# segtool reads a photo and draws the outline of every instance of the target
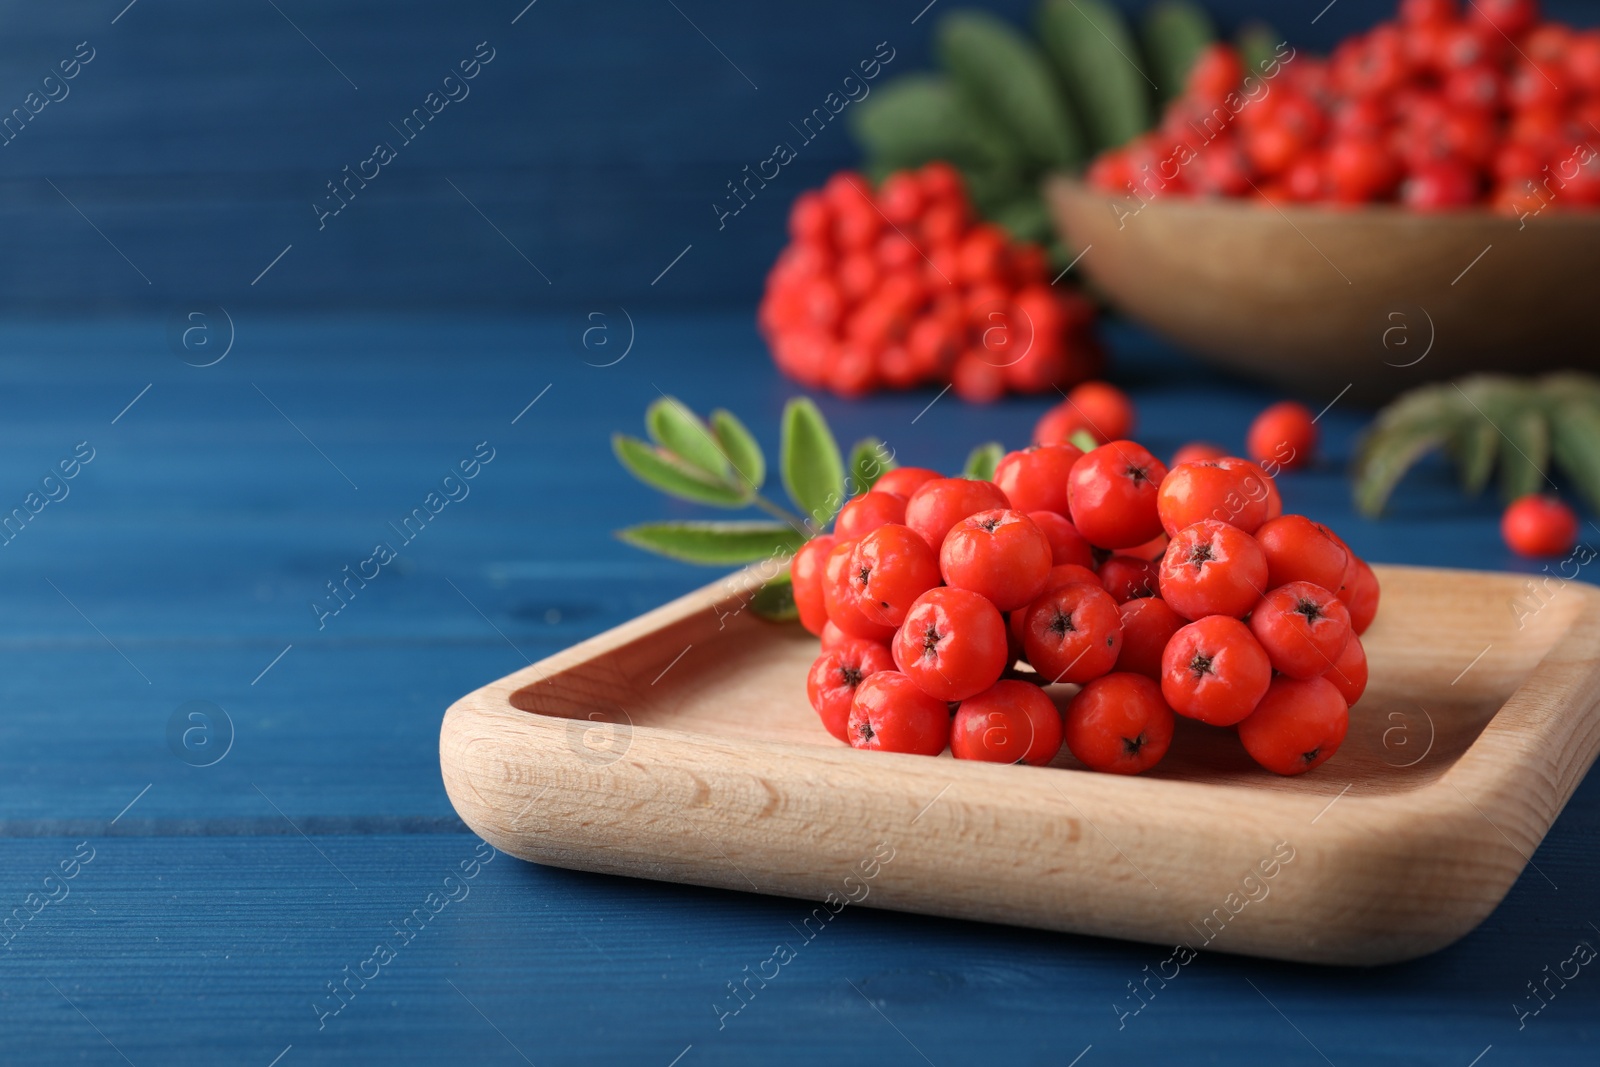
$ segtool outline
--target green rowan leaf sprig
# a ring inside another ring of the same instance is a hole
[[[877,438],[866,438],[852,446],[847,467],[825,418],[810,399],[796,398],[787,403],[782,418],[778,471],[791,506],[787,508],[762,494],[769,468],[759,442],[736,416],[720,408],[703,419],[677,399],[664,396],[650,405],[644,417],[648,440],[621,434],[613,435],[613,450],[620,463],[640,481],[679,499],[731,510],[758,509],[770,517],[766,520],[709,521],[703,520],[645,523],[617,531],[619,539],[647,551],[685,562],[722,566],[742,565],[765,560],[784,562],[809,539],[826,529],[850,495],[867,491],[894,463],[892,452]],[[749,605],[760,616],[781,621],[797,617],[787,566],[753,595]]]
[[[1423,456],[1443,450],[1457,468],[1463,490],[1472,495],[1482,492],[1498,471],[1499,495],[1507,502],[1549,486],[1552,471],[1564,475],[1593,508],[1600,509],[1600,377],[1566,371],[1532,380],[1498,375],[1476,375],[1455,381],[1419,387],[1401,396],[1381,411],[1358,448],[1354,472],[1354,502],[1363,515],[1378,516],[1401,479]]]

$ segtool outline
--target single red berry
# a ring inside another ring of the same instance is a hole
[[[1159,490],[1157,503],[1163,529],[1171,537],[1186,527],[1204,520],[1221,521],[1237,527],[1246,533],[1253,533],[1264,522],[1267,508],[1265,492],[1251,492],[1248,472],[1238,466],[1211,462],[1181,464],[1170,469]]]
[[[847,573],[856,598],[856,607],[870,622],[898,628],[917,597],[940,584],[938,559],[921,538],[907,526],[887,523],[871,531],[858,542],[851,557]]]
[[[834,523],[835,537],[850,539],[859,539],[875,529],[886,524],[904,524],[906,498],[897,494],[874,489],[851,499],[841,509]]]
[[[908,499],[923,483],[943,477],[939,472],[925,468],[909,467],[898,467],[883,473],[873,485],[872,491],[897,494]]]
[[[1189,96],[1206,103],[1220,103],[1239,88],[1245,74],[1244,64],[1233,46],[1221,43],[1207,45],[1194,60],[1187,76],[1186,91]]]
[[[1413,171],[1401,184],[1401,201],[1414,210],[1421,212],[1446,211],[1468,207],[1479,200],[1481,191],[1479,178],[1475,168],[1463,162],[1447,159],[1429,162]]]
[[[849,743],[856,748],[932,756],[941,754],[949,742],[950,716],[946,702],[926,693],[904,674],[891,670],[883,670],[869,676],[857,687],[847,726]]]
[[[1115,671],[1138,673],[1157,680],[1161,679],[1163,655],[1174,634],[1184,627],[1186,621],[1159,597],[1144,597],[1123,602],[1119,608],[1123,637],[1123,642],[1115,667]]]
[[[1239,737],[1249,755],[1262,767],[1282,775],[1297,775],[1320,765],[1338,750],[1348,730],[1348,706],[1337,688],[1323,676],[1301,679],[1279,677],[1274,679],[1254,711],[1238,725]]]
[[[1074,464],[1068,483],[1070,517],[1078,531],[1093,545],[1107,549],[1127,548],[1149,540],[1162,532],[1157,500],[1160,485],[1167,474],[1166,468],[1143,447],[1132,441],[1114,440],[1087,453]]]
[[[1023,625],[1023,645],[1028,662],[1050,683],[1081,683],[1105,674],[1115,666],[1122,645],[1121,619],[1116,602],[1100,587],[1083,583],[1075,583],[1044,594],[1027,609]]]
[[[1234,725],[1250,714],[1265,693],[1272,678],[1272,667],[1267,654],[1246,624],[1229,616],[1208,616],[1179,629],[1163,653],[1160,679],[1163,696],[1176,713],[1216,726]]]
[[[1052,700],[1036,685],[1025,681],[1002,680],[983,692],[961,702],[951,725],[950,747],[954,758],[1012,764],[1047,765],[1060,750],[1063,734],[1062,716]]]
[[[979,512],[1010,508],[1010,503],[1002,491],[990,481],[962,478],[938,478],[926,481],[913,492],[907,503],[905,524],[917,532],[935,552],[939,552],[949,531],[964,519]]]
[[[1283,515],[1264,524],[1254,535],[1267,559],[1269,589],[1298,581],[1308,582],[1330,590],[1338,590],[1350,558],[1347,547],[1324,526],[1302,515]]]
[[[987,598],[967,590],[942,587],[927,591],[916,600],[891,644],[896,666],[926,692],[944,701],[962,701],[994,684],[1008,664],[1008,645],[1005,624],[998,610]]]
[[[1243,491],[1248,500],[1264,500],[1266,522],[1283,514],[1282,500],[1274,478],[1259,465],[1247,459],[1229,456],[1216,460],[1219,466],[1243,473]]]
[[[1102,443],[1125,439],[1133,432],[1136,422],[1136,410],[1130,398],[1120,389],[1105,381],[1086,381],[1068,391],[1065,403],[1079,413],[1092,434]]]
[[[1551,557],[1565,555],[1575,546],[1579,530],[1579,519],[1573,509],[1557,498],[1531,493],[1515,501],[1504,512],[1501,522],[1502,535],[1508,547],[1518,554],[1527,557]]]
[[[1358,636],[1353,635],[1333,665],[1323,676],[1339,690],[1347,705],[1354,707],[1364,693],[1368,680],[1368,664],[1363,645]]]
[[[835,543],[835,537],[820,534],[806,542],[795,554],[790,563],[791,580],[801,623],[805,629],[820,636],[828,619],[824,593],[824,586],[827,561]]]
[[[1032,511],[1027,516],[1043,531],[1051,545],[1053,566],[1072,564],[1091,569],[1094,564],[1093,548],[1064,515],[1050,511]]]
[[[1013,508],[1021,512],[1049,511],[1064,515],[1068,512],[1067,481],[1073,466],[1084,453],[1071,444],[1050,444],[1033,446],[1006,454],[997,464],[993,481],[1004,493]]]
[[[1089,681],[1072,700],[1065,714],[1064,739],[1073,756],[1094,771],[1123,774],[1138,774],[1156,765],[1170,746],[1175,720],[1156,683],[1143,675],[1118,672]]]
[[[849,540],[837,540],[827,559],[823,585],[825,606],[830,621],[841,630],[854,637],[877,641],[887,641],[894,634],[894,627],[871,620],[861,610],[858,593],[852,579],[853,557],[857,542]]]
[[[822,651],[828,651],[839,648],[851,641],[860,640],[846,633],[830,620],[823,626],[820,636],[820,646]]]
[[[1003,613],[1031,604],[1042,592],[1052,565],[1052,551],[1048,538],[1027,516],[1016,510],[999,509],[979,513],[962,520],[947,534],[938,556],[938,570],[948,585],[977,592],[990,600]]]
[[[1378,610],[1380,591],[1376,577],[1368,564],[1353,555],[1338,595],[1349,611],[1353,632],[1358,635],[1364,633],[1374,620]]]
[[[847,643],[835,649],[823,652],[814,663],[807,677],[808,698],[830,734],[842,741],[849,742],[848,725],[855,693],[863,680],[878,672],[894,669],[893,659],[886,645],[860,639],[850,639]]]
[[[1156,562],[1121,553],[1111,555],[1101,564],[1098,573],[1100,583],[1118,604],[1141,598],[1159,597],[1159,566]]]
[[[1307,582],[1296,582],[1270,590],[1251,611],[1250,628],[1268,655],[1275,670],[1291,677],[1305,679],[1323,674],[1333,667],[1352,634],[1351,617],[1345,605],[1326,589]]]
[[[1247,439],[1247,453],[1259,464],[1273,464],[1280,469],[1295,469],[1307,465],[1312,459],[1318,438],[1313,413],[1304,405],[1289,400],[1271,406],[1258,415],[1249,428]]]
[[[1265,556],[1255,539],[1238,528],[1213,520],[1205,520],[1181,530],[1173,538],[1159,566],[1160,595],[1181,615],[1193,620],[1209,615],[1245,616],[1268,589],[1268,569]]]
[[[1227,455],[1226,450],[1209,442],[1195,441],[1181,446],[1173,456],[1169,466],[1169,470],[1185,463],[1214,461]]]
[[[1092,569],[1076,564],[1063,564],[1052,566],[1041,596],[1054,592],[1074,584],[1084,583],[1097,587],[1101,586],[1100,578]],[[1024,640],[1027,611],[1031,604],[1007,614],[1008,633],[1011,639],[1012,662],[1025,656]]]
[[[1539,5],[1536,0],[1473,0],[1467,15],[1468,21],[1483,22],[1509,39],[1514,39],[1531,28],[1538,19]]]

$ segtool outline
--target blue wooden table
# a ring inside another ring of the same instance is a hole
[[[608,455],[609,432],[632,429],[659,388],[697,407],[730,406],[774,449],[776,416],[793,388],[774,373],[746,314],[636,314],[633,351],[609,368],[580,342],[592,321],[579,311],[563,317],[244,317],[226,360],[198,369],[167,353],[162,318],[0,326],[0,484],[15,507],[62,461],[93,452],[0,550],[3,718],[0,722],[0,903],[13,919],[0,935],[0,1060],[18,1063],[642,1063],[1083,1063],[1477,1063],[1574,1062],[1595,1036],[1600,982],[1584,973],[1520,1026],[1513,1007],[1582,940],[1598,946],[1600,788],[1591,777],[1550,833],[1508,899],[1475,934],[1432,958],[1381,970],[1329,970],[1205,954],[1133,1016],[1128,986],[1167,954],[1150,946],[850,908],[735,1017],[713,1009],[808,909],[800,902],[538,868],[489,851],[456,820],[440,784],[436,745],[441,711],[460,694],[710,580],[707,572],[646,557],[606,536],[625,522],[688,512],[632,482]],[[1365,413],[1337,402],[1323,418],[1328,444],[1316,469],[1285,479],[1288,506],[1325,516],[1371,559],[1488,568],[1518,566],[1499,545],[1492,503],[1463,501],[1440,466],[1423,469],[1381,524],[1352,516],[1341,470]],[[1162,454],[1197,436],[1233,446],[1267,394],[1181,362],[1139,334],[1116,327],[1111,336],[1152,446]],[[976,409],[930,391],[854,404],[818,398],[843,439],[880,433],[906,462],[953,468],[977,440],[1023,441],[1043,399]],[[464,458],[493,456],[394,562],[331,616],[326,584],[360,560]]]

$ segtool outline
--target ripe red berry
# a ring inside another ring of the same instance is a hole
[[[1175,712],[1215,726],[1231,726],[1249,715],[1266,692],[1273,674],[1268,655],[1246,625],[1235,618],[1219,615],[1203,618],[1182,628],[1174,636],[1163,654],[1160,680],[1163,696]]]
[[[1107,673],[1116,665],[1122,643],[1121,618],[1115,601],[1102,588],[1084,583],[1075,583],[1046,593],[1027,608],[1023,623],[1023,647],[1029,663],[1050,683],[1066,682],[1080,683]]]
[[[1264,524],[1254,535],[1267,559],[1269,588],[1303,580],[1333,591],[1339,588],[1350,558],[1347,548],[1324,526],[1302,515],[1283,515]]]
[[[1156,562],[1122,554],[1113,554],[1101,564],[1098,574],[1100,583],[1118,604],[1141,598],[1159,596],[1159,567]]]
[[[1281,469],[1295,469],[1307,465],[1313,457],[1318,435],[1312,412],[1304,405],[1289,400],[1268,408],[1258,415],[1249,428],[1247,439],[1247,453],[1259,464],[1274,464]]]
[[[1206,442],[1196,441],[1183,445],[1173,456],[1169,468],[1174,468],[1185,463],[1214,461],[1227,455],[1226,451],[1219,446]]]
[[[1002,680],[983,692],[961,702],[951,726],[950,748],[955,758],[1012,764],[1047,765],[1061,748],[1063,734],[1062,716],[1051,699],[1036,685],[1025,681]]]
[[[1065,715],[1064,739],[1073,756],[1093,770],[1121,774],[1138,774],[1156,765],[1168,750],[1174,729],[1174,715],[1164,702],[1158,684],[1143,675],[1118,672],[1089,681],[1070,702]]]
[[[1501,523],[1502,535],[1508,547],[1518,554],[1527,557],[1551,557],[1565,555],[1574,547],[1579,530],[1579,521],[1575,511],[1555,497],[1533,494],[1517,499],[1504,512]]]
[[[825,605],[829,620],[841,630],[852,636],[880,642],[888,640],[894,634],[894,627],[871,620],[861,610],[855,585],[852,579],[853,556],[857,541],[845,540],[836,542],[828,557],[823,584]]]
[[[1125,439],[1133,432],[1136,422],[1136,410],[1128,396],[1118,388],[1105,381],[1087,381],[1073,387],[1067,394],[1065,403],[1080,414],[1090,433],[1101,443]]]
[[[950,727],[949,707],[943,700],[929,695],[904,674],[891,670],[883,670],[869,676],[857,688],[848,722],[849,743],[856,748],[934,756],[943,752],[948,743]]]
[[[1247,470],[1235,465],[1226,466],[1213,461],[1181,464],[1172,468],[1160,485],[1157,503],[1163,529],[1169,537],[1190,525],[1205,520],[1226,522],[1252,534],[1266,520],[1266,494],[1258,486],[1252,491]]]
[[[1114,670],[1121,672],[1138,673],[1157,680],[1161,678],[1163,655],[1173,636],[1185,625],[1186,621],[1164,601],[1156,597],[1144,597],[1127,601],[1119,605],[1123,642]]]
[[[820,646],[822,651],[829,651],[842,647],[849,642],[859,639],[844,632],[830,620],[823,626],[820,636]]]
[[[1336,660],[1334,666],[1322,676],[1328,680],[1339,690],[1347,705],[1354,707],[1364,693],[1368,680],[1368,664],[1363,645],[1358,636],[1352,635],[1344,650]]]
[[[1007,665],[1008,644],[1004,620],[991,602],[980,594],[942,586],[924,593],[912,606],[891,645],[896,666],[926,692],[944,701],[960,701],[977,694],[997,681]]]
[[[847,573],[856,598],[856,607],[870,622],[898,628],[917,597],[941,583],[937,557],[914,531],[904,525],[888,524],[875,528],[858,542],[852,554]]]
[[[1049,511],[1065,515],[1068,509],[1067,481],[1074,464],[1084,453],[1071,444],[1047,444],[1034,446],[1007,454],[997,463],[993,481],[1004,493],[1013,508],[1022,512]]]
[[[806,542],[795,554],[790,563],[791,582],[802,626],[811,633],[821,635],[828,619],[824,595],[824,585],[827,560],[836,540],[829,535],[819,535]]]
[[[1274,679],[1254,711],[1238,725],[1238,734],[1247,752],[1261,766],[1282,775],[1297,775],[1320,765],[1338,750],[1348,730],[1348,708],[1338,689],[1323,676],[1304,679],[1280,677]]]
[[[855,693],[862,681],[876,673],[894,668],[892,657],[886,645],[860,639],[850,639],[845,645],[822,653],[813,664],[807,679],[808,698],[830,734],[842,741],[849,742],[848,725]]]
[[[1041,530],[1050,542],[1053,566],[1072,564],[1091,569],[1094,564],[1093,548],[1064,515],[1050,511],[1032,511],[1027,515]]]
[[[925,482],[941,478],[941,473],[930,469],[913,467],[897,467],[882,474],[873,485],[873,491],[898,494],[908,499]]]
[[[1042,592],[1052,565],[1052,550],[1048,538],[1027,516],[1016,510],[999,509],[979,513],[962,520],[947,534],[938,557],[938,569],[949,586],[975,591],[989,599],[999,611],[1011,611],[1031,603]]]
[[[948,533],[960,521],[979,512],[1010,508],[1009,501],[998,487],[988,481],[959,478],[939,478],[926,481],[914,491],[907,503],[905,524],[921,535],[935,553],[939,552]]]
[[[1268,570],[1265,556],[1254,538],[1239,529],[1222,522],[1208,520],[1188,526],[1174,536],[1159,566],[1160,595],[1180,614],[1191,620],[1214,614],[1242,617],[1249,612],[1267,588]]]
[[[1353,556],[1338,595],[1349,611],[1353,632],[1358,635],[1365,633],[1377,614],[1380,594],[1379,584],[1369,565]]]
[[[1078,531],[1093,545],[1107,549],[1127,548],[1149,540],[1163,531],[1156,502],[1160,484],[1167,474],[1166,468],[1146,449],[1132,441],[1114,440],[1087,453],[1074,464],[1068,483],[1070,517]]]
[[[1304,679],[1324,674],[1334,666],[1353,632],[1349,613],[1344,604],[1324,588],[1305,582],[1295,582],[1277,588],[1266,594],[1251,612],[1250,628],[1268,655],[1275,670],[1291,677]]]
[[[841,509],[834,523],[835,536],[850,539],[859,539],[876,528],[889,523],[904,524],[906,499],[900,495],[874,490],[851,499]]]

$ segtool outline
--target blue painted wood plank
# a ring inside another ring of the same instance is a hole
[[[0,1014],[11,1062],[175,1062],[267,1063],[292,1045],[281,1064],[361,1062],[436,1063],[442,1059],[490,1063],[661,1063],[705,1064],[869,1062],[954,1064],[1005,1062],[1061,1066],[1093,1045],[1081,1063],[1236,1062],[1247,1052],[1274,1063],[1466,1064],[1492,1044],[1491,1062],[1570,1062],[1579,1044],[1593,1041],[1600,985],[1575,978],[1520,1028],[1511,1004],[1528,1001],[1525,987],[1597,935],[1554,899],[1595,897],[1600,880],[1578,853],[1540,858],[1562,889],[1524,881],[1485,928],[1427,961],[1377,970],[1341,971],[1201,954],[1128,1016],[1129,986],[1161,966],[1166,949],[851,908],[801,934],[811,904],[539,868],[497,855],[467,878],[479,844],[471,835],[142,839],[87,837],[5,841],[0,901],[22,903],[55,870],[54,901],[13,932],[0,986]],[[94,857],[64,881],[57,867],[85,846]],[[782,967],[762,966],[781,944],[794,953]],[[739,1001],[728,990],[763,970],[770,980],[751,980]],[[404,935],[394,929],[421,909]]]

